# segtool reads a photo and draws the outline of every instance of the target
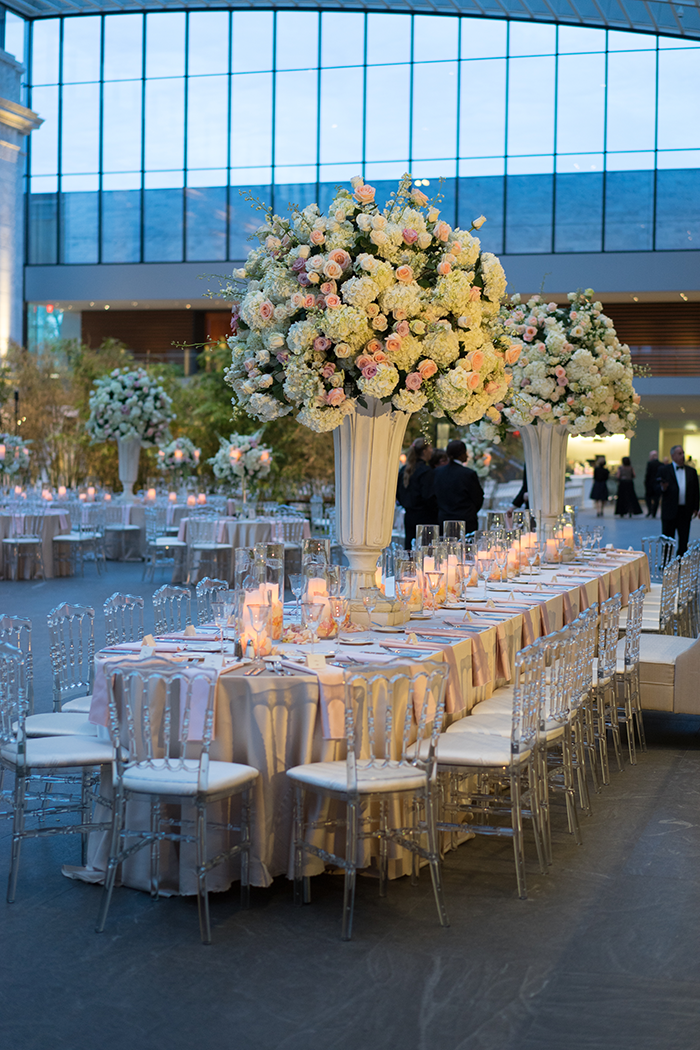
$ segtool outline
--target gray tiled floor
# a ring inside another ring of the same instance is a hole
[[[388,898],[379,900],[374,879],[359,880],[354,939],[349,945],[339,942],[342,883],[332,875],[314,880],[312,906],[294,909],[287,880],[253,891],[251,910],[242,913],[235,891],[212,898],[214,942],[209,948],[199,944],[195,902],[181,897],[154,902],[138,891],[117,890],[105,935],[93,933],[100,888],[63,879],[59,865],[78,862],[79,846],[72,838],[29,842],[25,848],[16,904],[0,906],[0,1021],[3,1047],[13,1050],[232,1047],[236,1050],[352,1050],[366,1045],[386,1050],[592,1050],[697,1050],[700,1040],[700,720],[647,717],[650,751],[595,798],[593,816],[583,820],[583,846],[575,847],[560,820],[555,829],[555,864],[549,876],[540,876],[531,860],[528,871],[529,900],[516,898],[510,843],[481,838],[446,856],[444,871],[451,928],[438,927],[428,877],[415,889],[404,879],[390,885]],[[34,617],[37,660],[37,709],[48,709],[50,685],[46,654],[45,612],[62,599],[100,604],[115,589],[150,595],[154,587],[141,584],[139,566],[115,565],[100,581],[89,568],[86,579],[15,584],[0,582],[0,607]],[[641,521],[608,524],[608,539],[631,544],[660,525]],[[8,825],[0,822],[0,876],[8,856]]]

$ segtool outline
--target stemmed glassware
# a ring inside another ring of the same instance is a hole
[[[312,599],[307,599],[302,602],[302,609],[305,626],[310,628],[312,633],[311,646],[313,652],[318,641],[318,637],[317,633],[318,627],[324,607],[324,603],[320,601],[316,601]]]
[[[508,546],[504,540],[493,546],[494,561],[499,573],[499,583],[507,583]]]
[[[369,621],[369,629],[373,631],[374,627],[372,620],[372,614],[377,604],[379,596],[376,587],[362,587],[360,591],[363,603],[368,613]]]
[[[493,566],[494,556],[494,549],[488,537],[484,537],[479,540],[476,562],[476,566],[478,575],[483,581],[483,594],[485,598],[488,596],[488,583]]]
[[[444,576],[444,572],[437,570],[430,570],[424,573],[426,578],[432,598],[432,611],[436,612],[438,607],[437,602],[437,598]]]
[[[248,617],[250,626],[255,636],[252,640],[255,658],[254,662],[255,666],[263,666],[261,655],[262,642],[261,637],[262,633],[267,630],[269,622],[270,612],[270,604],[250,604],[245,607]]]
[[[300,609],[301,599],[304,589],[305,583],[305,577],[302,573],[288,574],[289,585],[296,600],[296,615],[298,620],[300,621],[301,617]]]
[[[224,649],[224,630],[228,623],[229,612],[225,602],[221,601],[212,601],[211,606],[212,618],[217,627],[219,628],[221,637],[220,642],[220,650],[223,655]]]
[[[402,609],[404,620],[408,620],[408,606],[417,582],[416,576],[401,575],[396,577],[396,593]]]

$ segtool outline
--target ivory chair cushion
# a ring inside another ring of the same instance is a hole
[[[524,751],[517,757],[511,754],[510,733],[507,737],[494,734],[489,735],[470,732],[456,732],[452,733],[448,731],[438,737],[437,752],[438,765],[449,766],[488,767],[508,767],[512,760],[516,765],[529,760],[530,750]],[[421,749],[426,752],[425,741]]]
[[[33,738],[51,736],[90,736],[95,737],[97,733],[97,727],[89,722],[84,713],[70,711],[66,712],[62,711],[31,715],[27,717],[25,723],[27,736]]]
[[[92,701],[92,693],[83,697],[78,697],[66,702],[62,704],[61,712],[87,714],[89,713]]]
[[[700,639],[695,639],[662,635],[644,634],[640,640],[640,673],[641,701],[643,709],[688,714],[700,714]]]
[[[426,784],[426,773],[411,766],[368,767],[368,760],[359,759],[357,763],[357,773],[358,793],[369,794],[376,792],[387,793],[406,790],[418,790]],[[292,779],[303,783],[306,787],[345,792],[348,784],[346,761],[312,763],[287,769],[287,775]]]
[[[168,769],[163,759],[155,759],[152,765],[134,765],[125,770],[123,780],[124,785],[131,793],[182,796],[194,796],[198,794],[198,783],[199,761],[193,760],[183,769]],[[259,776],[258,770],[246,765],[230,762],[210,761],[209,766],[207,790],[202,793],[204,797],[233,789],[241,789]]]
[[[99,765],[111,762],[114,754],[112,745],[87,736],[47,736],[27,740],[26,758],[23,764],[32,768],[65,768],[80,765]],[[17,744],[3,746],[1,751],[2,759],[9,764],[17,766]]]

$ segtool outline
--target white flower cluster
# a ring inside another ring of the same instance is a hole
[[[272,461],[272,451],[260,443],[262,429],[250,435],[231,434],[228,440],[219,437],[220,447],[216,455],[207,461],[212,465],[215,476],[219,479],[232,482],[240,480],[247,481],[262,478],[270,472]]]
[[[544,423],[565,425],[570,433],[589,436],[606,433],[634,435],[640,400],[633,387],[633,370],[629,348],[619,342],[611,319],[604,314],[602,304],[593,300],[593,290],[569,294],[567,306],[543,302],[539,295],[522,304],[519,296],[514,296],[503,310],[505,329],[511,339],[505,358],[513,365],[513,381],[509,405],[503,412],[513,427],[540,420]]]
[[[166,445],[159,449],[157,459],[158,468],[162,471],[174,471],[189,472],[195,470],[199,463],[200,451],[189,438],[183,436],[175,439]]]
[[[90,415],[86,427],[94,441],[116,440],[120,438],[140,438],[144,446],[148,447],[162,444],[167,437],[168,424],[174,417],[171,407],[171,400],[158,380],[150,377],[146,371],[140,368],[132,370],[125,368],[115,370],[111,373],[96,380],[89,399]]]
[[[414,188],[406,175],[382,212],[375,203],[375,190],[358,177],[352,180],[352,191],[340,189],[325,216],[314,203],[286,219],[268,212],[266,224],[255,234],[260,242],[234,277],[248,282],[242,291],[229,286],[221,293],[234,301],[231,338],[232,361],[225,378],[234,390],[233,404],[263,422],[294,412],[301,423],[316,431],[333,430],[367,398],[377,398],[403,412],[415,412],[425,407],[436,417],[447,415],[459,425],[478,420],[491,405],[504,399],[509,384],[499,312],[507,281],[497,257],[480,251],[480,242],[470,232],[452,228],[420,190]]]
[[[4,433],[0,433],[0,470],[0,474],[11,477],[28,468],[30,452],[28,445],[21,437]]]

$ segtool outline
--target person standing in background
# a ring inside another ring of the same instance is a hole
[[[438,507],[433,484],[434,473],[428,464],[434,449],[425,438],[419,437],[412,444],[407,454],[406,462],[399,471],[396,498],[405,511],[405,549],[409,550],[416,534],[416,527],[420,524],[439,524]]]
[[[658,472],[661,465],[658,458],[658,451],[652,450],[649,454],[649,459],[646,466],[644,482],[645,490],[645,500],[647,511],[646,518],[655,518],[658,509],[660,496],[657,486],[657,482]]]
[[[700,505],[700,492],[697,473],[693,467],[686,465],[684,450],[679,444],[671,449],[671,464],[659,466],[657,484],[661,494],[661,512],[662,534],[671,537],[678,533],[678,556],[684,554],[687,549],[691,520],[697,516]]]
[[[483,505],[484,495],[478,476],[474,470],[466,466],[467,452],[465,443],[457,439],[449,442],[446,449],[449,462],[435,470],[434,484],[438,505],[440,526],[446,520],[464,520],[467,534],[478,529],[478,512]]]
[[[609,497],[607,483],[609,476],[609,471],[605,465],[606,461],[604,456],[598,456],[595,462],[593,474],[593,483],[590,494],[590,497],[596,504],[597,517],[604,517],[604,507]]]
[[[635,515],[641,515],[642,511],[636,494],[634,485],[635,473],[629,457],[624,456],[616,474],[616,479],[618,483],[618,490],[615,514],[623,517],[627,515],[631,518]]]

